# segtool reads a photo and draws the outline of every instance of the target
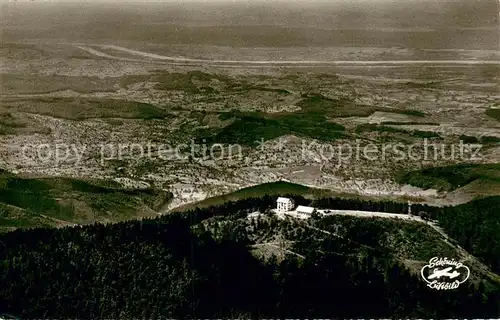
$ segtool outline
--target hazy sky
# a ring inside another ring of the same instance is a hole
[[[426,48],[459,48],[498,49],[499,42],[498,33],[498,0],[402,0],[389,2],[382,0],[339,0],[326,2],[309,0],[267,0],[263,1],[245,0],[226,1],[222,5],[220,0],[208,0],[203,4],[193,4],[194,0],[135,0],[130,2],[103,0],[53,0],[48,5],[39,0],[34,3],[13,3],[3,5],[0,9],[0,38],[4,41],[19,41],[23,39],[56,39],[60,41],[141,41],[153,43],[173,44],[239,46],[371,46]]]
[[[438,0],[129,0],[125,1],[121,0],[17,0],[17,2],[78,2],[82,3],[95,2],[113,2],[117,3],[146,2],[159,3],[157,2],[172,3],[197,2],[216,3],[252,3],[261,2],[265,3],[272,2],[300,3],[304,4],[311,3],[349,3],[358,2],[373,3],[396,2],[404,3],[413,2],[435,2]],[[14,0],[0,0],[0,2],[11,2]]]

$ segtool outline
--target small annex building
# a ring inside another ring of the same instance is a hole
[[[303,206],[299,205],[296,210],[297,213],[299,214],[308,215],[312,215],[314,213],[315,209],[314,207]]]

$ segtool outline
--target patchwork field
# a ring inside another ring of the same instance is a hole
[[[499,53],[495,44],[495,20],[451,19],[454,30],[444,28],[438,19],[429,19],[427,28],[398,27],[399,22],[387,21],[387,26],[340,28],[320,19],[306,27],[275,25],[284,13],[273,15],[274,6],[256,9],[269,24],[255,23],[240,15],[236,21],[222,19],[221,26],[210,25],[206,15],[192,12],[189,18],[184,7],[128,6],[98,27],[86,17],[76,15],[71,4],[60,5],[58,13],[47,6],[20,4],[4,5],[0,69],[0,167],[23,178],[60,178],[109,181],[127,188],[151,188],[173,193],[168,209],[258,184],[283,180],[357,197],[408,198],[437,205],[464,203],[477,196],[496,194],[494,178],[452,182],[438,175],[452,167],[469,168],[495,165],[500,159],[499,85],[500,81]],[[307,12],[322,18],[327,11],[336,17],[345,18],[334,5],[320,12],[311,5]],[[112,7],[92,8],[84,7],[90,16],[100,21]],[[128,24],[137,10],[151,21],[145,33],[143,24]],[[466,169],[465,177],[489,175],[492,170]],[[395,13],[419,24],[416,18],[395,7]],[[206,5],[210,15],[219,15],[218,5]],[[436,13],[428,7],[420,18],[432,16]],[[35,22],[25,18],[35,13],[40,18]],[[371,13],[380,18],[380,13],[375,6]],[[186,18],[182,23],[174,19],[176,15]],[[237,10],[225,8],[231,17]],[[476,35],[476,42],[465,41]]]
[[[123,61],[91,55],[70,44],[33,44],[3,43],[3,55],[17,63],[3,64],[0,124],[3,168],[24,175],[61,176],[83,179],[87,178],[120,181],[128,186],[144,186],[168,190],[174,194],[173,206],[236,190],[247,186],[281,179],[359,196],[411,197],[436,204],[452,204],[470,200],[479,191],[444,194],[439,186],[415,183],[416,179],[396,180],[401,172],[466,163],[493,163],[498,161],[500,127],[496,115],[498,96],[487,83],[498,83],[498,67],[493,65],[481,72],[477,67],[458,66],[406,66],[384,67],[342,66],[322,68],[264,67],[245,69],[220,66],[182,66],[152,63],[148,60],[123,65]],[[460,143],[482,143],[481,158],[472,158],[472,150],[461,158],[451,156],[451,147],[459,148]],[[391,151],[381,155],[381,149],[392,144],[401,144],[402,151],[415,144],[412,151],[421,157],[397,157]],[[368,145],[379,147],[376,159],[340,153],[354,147],[361,154]],[[425,152],[424,139],[445,151],[422,158]],[[104,68],[114,72],[97,77],[87,72]],[[37,66],[37,74],[22,68],[24,61]],[[40,157],[39,145],[44,145],[46,157]],[[76,50],[87,57],[70,57]],[[407,182],[428,190],[409,188]],[[86,72],[77,76],[84,63]],[[170,149],[161,153],[166,144]]]
[[[14,228],[21,228],[41,226],[62,226],[100,222],[116,222],[133,218],[152,217],[157,216],[159,211],[171,200],[172,195],[167,192],[151,189],[126,189],[119,184],[106,181],[88,181],[66,178],[21,178],[2,171],[0,175],[0,232]]]

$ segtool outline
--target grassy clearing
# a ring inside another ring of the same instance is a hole
[[[387,108],[375,107],[363,105],[356,105],[353,101],[346,99],[334,99],[326,97],[320,94],[305,94],[303,98],[297,105],[302,108],[305,112],[323,114],[329,117],[353,117],[351,116],[366,117],[377,111],[400,114],[416,117],[425,117],[426,113],[416,110],[411,110]]]
[[[288,90],[279,88],[270,88],[262,86],[258,86],[247,84],[232,84],[231,89],[234,92],[246,92],[254,90],[256,91],[269,92],[276,93],[282,95],[287,95],[291,94]]]
[[[52,178],[30,179],[22,178],[3,172],[0,176],[0,204],[5,205],[37,215],[44,215],[66,221],[85,223],[92,219],[108,221],[118,221],[135,217],[146,213],[145,206],[153,210],[157,210],[170,200],[172,196],[170,193],[152,189],[125,189],[112,182],[99,181],[95,182],[63,178]]]
[[[278,181],[258,185],[241,189],[231,193],[223,195],[208,198],[195,203],[189,204],[175,208],[175,211],[187,211],[196,208],[205,208],[220,205],[230,201],[237,201],[249,198],[259,198],[265,196],[278,196],[287,194],[293,196],[301,196],[305,198],[313,200],[314,206],[314,199],[321,199],[331,197],[348,200],[357,200],[369,202],[390,201],[398,201],[404,204],[409,200],[417,203],[423,199],[402,197],[395,199],[389,197],[369,196],[354,194],[336,192],[326,189],[313,188],[298,184],[282,181]]]
[[[66,90],[72,90],[81,93],[116,91],[114,85],[117,79],[111,78],[102,79],[97,77],[89,77],[53,75],[1,74],[0,91],[15,94],[40,94]]]
[[[398,133],[407,133],[407,131],[405,130],[392,127],[383,125],[372,124],[366,123],[368,124],[362,124],[357,126],[355,130],[356,133],[360,134],[364,132],[379,132]]]
[[[357,105],[352,101],[344,99],[332,99],[319,94],[310,94],[308,95],[304,95],[302,100],[296,105],[302,108],[304,114],[311,113],[324,115],[330,117],[348,117],[355,116],[366,117],[378,110],[373,107],[361,105]]]
[[[482,138],[481,136],[480,142],[483,144],[495,144],[500,142],[500,138],[493,136],[483,136]]]
[[[51,129],[40,124],[34,123],[22,115],[9,112],[4,112],[0,111],[0,135],[31,134],[51,134]]]
[[[464,143],[469,144],[478,144],[489,145],[496,144],[500,142],[500,138],[493,136],[483,136],[479,138],[472,136],[462,135],[458,138]]]
[[[465,143],[471,144],[478,143],[479,143],[479,139],[473,136],[461,135],[460,135],[459,139]]]
[[[379,124],[386,125],[403,125],[401,124],[408,125],[422,125],[439,126],[440,124],[441,123],[433,122],[427,122],[425,121],[421,122],[411,121],[405,122],[387,121],[383,121]]]
[[[300,136],[326,141],[331,141],[345,136],[343,126],[330,122],[324,115],[311,113],[312,114],[292,113],[272,115],[256,112],[243,113],[236,111],[232,111],[220,114],[219,120],[235,119],[232,123],[225,127],[199,131],[197,135],[197,139],[204,139],[210,143],[236,143],[244,145],[254,146],[262,139],[265,141],[289,134],[294,134]]]
[[[426,139],[436,138],[440,138],[440,135],[437,133],[432,131],[428,131],[414,130],[416,131],[411,131],[411,135],[417,138],[421,138],[423,139],[428,138]]]
[[[272,196],[276,196],[285,194],[307,196],[317,195],[330,192],[325,190],[310,188],[303,185],[280,181],[276,182],[266,183],[241,189],[226,195],[217,196],[208,198],[193,204],[188,204],[175,209],[175,211],[187,211],[196,208],[205,208],[223,204],[229,201],[236,201],[251,198],[259,198],[267,195]]]
[[[12,134],[16,134],[17,129],[25,127],[26,125],[14,117],[11,113],[7,112],[8,113],[0,113],[0,135]]]
[[[355,132],[359,134],[366,132],[390,133],[393,134],[404,134],[416,138],[420,138],[424,139],[425,138],[430,139],[435,138],[439,138],[441,137],[438,133],[430,131],[426,131],[414,130],[412,131],[393,127],[385,125],[371,124],[361,124],[356,127]]]
[[[162,71],[157,71],[150,75],[134,75],[122,77],[120,80],[120,87],[126,87],[135,83],[142,82],[155,82],[157,83],[154,88],[158,90],[171,91],[181,91],[194,94],[197,93],[211,93],[215,90],[209,86],[209,82],[213,79],[223,82],[231,82],[229,78],[222,75],[210,74],[199,71],[192,71],[185,73],[170,73]],[[199,87],[195,82],[201,82],[204,84]]]
[[[496,119],[498,121],[500,121],[500,109],[496,108],[492,109],[489,109],[485,111],[485,114],[490,117]]]
[[[142,103],[131,101],[108,99],[90,99],[68,98],[40,98],[28,100],[18,101],[9,103],[5,106],[8,110],[22,112],[45,115],[63,119],[76,120],[82,120],[94,118],[112,118],[143,119],[147,120],[156,119],[162,119],[170,115],[168,112],[150,104]]]
[[[218,74],[210,74],[199,71],[190,71],[186,73],[170,73],[162,71],[158,71],[150,75],[133,75],[120,78],[120,86],[125,87],[140,82],[155,82],[156,84],[154,88],[158,90],[171,91],[182,91],[187,93],[196,94],[202,93],[206,94],[217,93],[217,90],[210,86],[210,82],[214,80],[227,85],[228,92],[237,93],[242,93],[252,91],[272,92],[282,95],[287,95],[291,93],[285,89],[277,88],[270,88],[263,86],[254,85],[244,82],[240,82],[226,76]]]
[[[270,114],[259,112],[242,112],[233,110],[219,114],[219,120],[223,121],[233,119],[230,124],[222,128],[214,128],[199,130],[195,136],[201,141],[203,140],[210,143],[236,143],[251,146],[255,146],[258,142],[272,139],[289,134],[325,141],[333,141],[346,136],[344,127],[329,120],[329,118],[355,116],[368,116],[379,109],[375,108],[357,105],[353,102],[348,100],[332,99],[317,94],[303,95],[303,99],[296,105],[302,108],[297,112]],[[357,132],[374,131],[396,133],[403,133],[420,138],[430,138],[439,137],[437,133],[421,131],[406,131],[386,126],[366,125],[358,127]],[[416,111],[402,109],[402,113],[410,113],[414,115],[424,115]],[[396,112],[392,108],[389,112]]]
[[[162,74],[158,74],[153,76],[149,81],[154,82],[159,82],[155,85],[155,89],[159,90],[170,91],[177,90],[192,93],[199,93],[200,91],[196,85],[192,82],[192,78],[189,74],[175,73],[164,73]]]
[[[421,170],[401,174],[396,177],[396,181],[401,184],[408,184],[425,189],[436,189],[442,191],[451,191],[477,181],[495,185],[500,185],[500,164],[463,164],[459,165],[449,166],[444,167],[428,168]]]
[[[426,115],[425,113],[417,110],[396,110],[390,109],[394,111],[390,111],[390,112],[407,115],[417,117],[425,117]],[[389,112],[388,110],[387,112]]]
[[[55,224],[51,220],[43,217],[33,212],[26,210],[0,203],[0,232],[7,231],[18,228],[22,228],[45,227],[52,226]]]

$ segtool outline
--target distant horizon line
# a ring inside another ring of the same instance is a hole
[[[72,3],[70,4],[77,3],[81,4],[94,3],[127,4],[140,3],[138,4],[151,3],[201,3],[212,4],[221,3],[234,4],[238,3],[245,4],[250,4],[255,3],[264,4],[274,2],[296,4],[332,4],[330,5],[339,4],[364,3],[368,4],[387,3],[395,3],[406,4],[431,2],[435,4],[436,0],[134,0],[130,1],[112,0],[0,0],[0,3]],[[467,2],[467,0],[446,0],[442,2],[454,3]],[[482,3],[494,3],[492,2],[499,3],[495,0],[483,0]]]

